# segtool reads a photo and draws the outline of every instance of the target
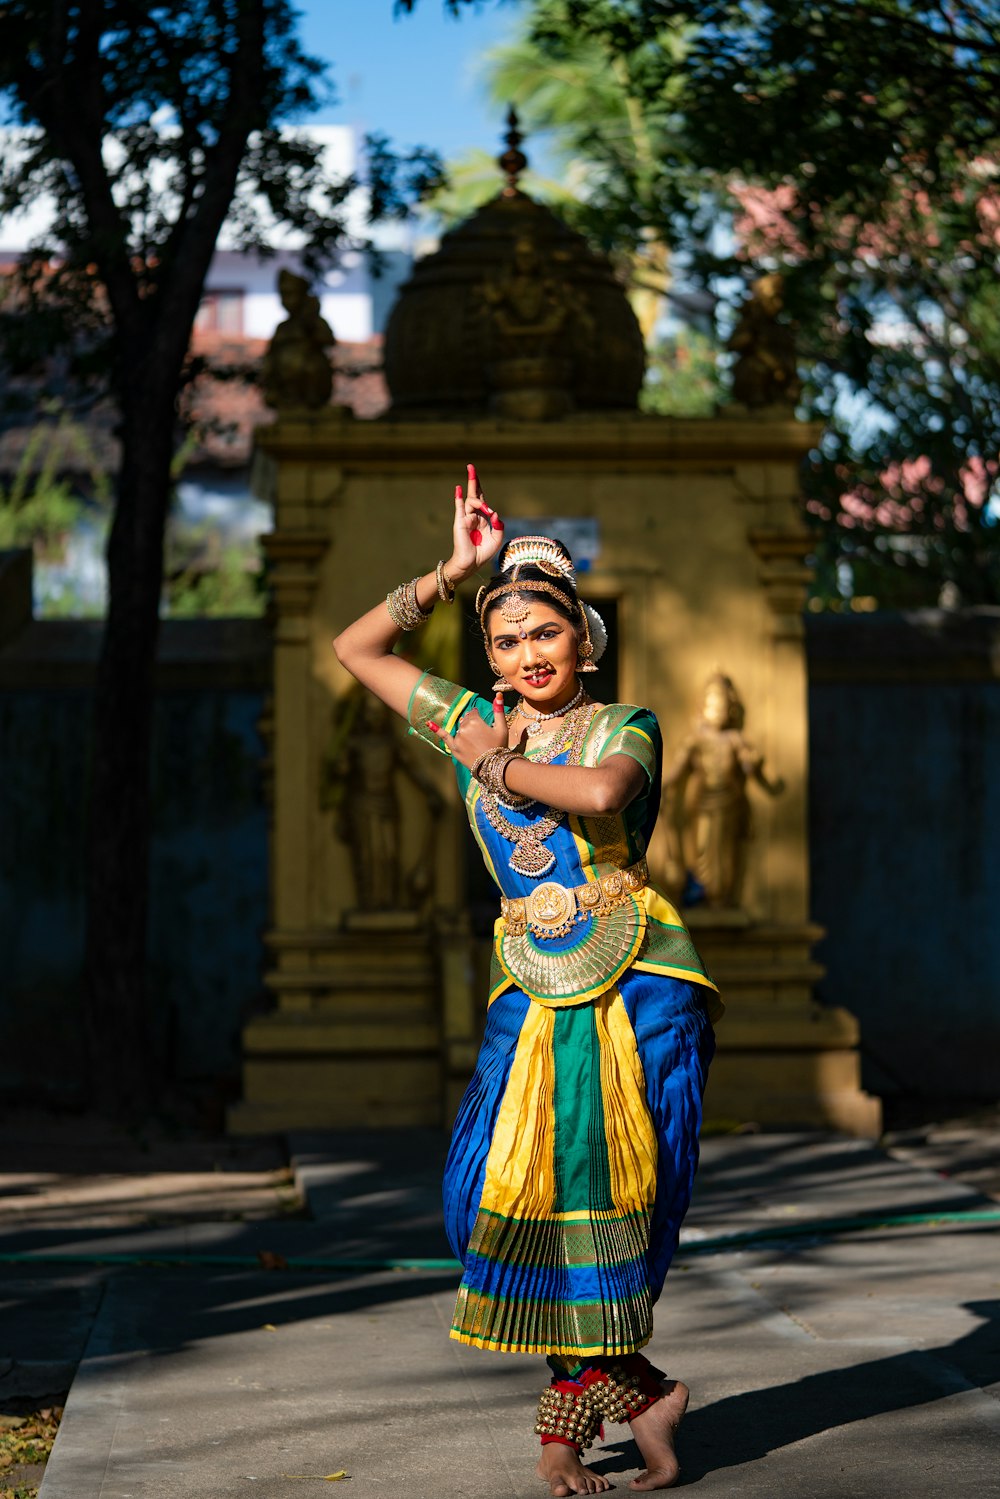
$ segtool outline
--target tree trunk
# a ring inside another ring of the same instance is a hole
[[[132,393],[123,412],[122,455],[116,510],[108,545],[109,603],[95,686],[87,855],[84,1009],[92,1101],[101,1111],[141,1118],[154,1103],[160,1080],[158,1061],[153,1052],[146,985],[150,827],[150,755],[165,525],[169,502],[174,423],[173,392],[161,388],[154,394]]]

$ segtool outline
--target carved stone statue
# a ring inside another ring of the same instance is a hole
[[[521,419],[549,419],[563,415],[572,408],[573,350],[575,338],[580,336],[580,321],[590,322],[585,307],[573,307],[567,288],[548,272],[534,238],[528,233],[521,233],[514,242],[509,267],[500,275],[483,283],[481,294],[486,320],[486,340],[490,356],[486,374],[494,393],[490,404],[498,414]]]
[[[433,856],[437,821],[444,804],[439,790],[394,728],[393,715],[376,697],[357,688],[340,699],[334,711],[331,740],[323,761],[320,798],[321,808],[335,812],[335,833],[350,849],[357,906],[361,911],[399,911],[420,907],[432,891]],[[423,794],[429,815],[423,844],[413,869],[406,875],[402,867],[400,807],[395,784],[400,772]]]
[[[261,381],[265,401],[273,408],[294,407],[321,408],[329,402],[332,391],[332,370],[327,351],[336,342],[333,333],[321,315],[319,298],[310,293],[307,280],[283,268],[278,277],[279,294],[288,316],[276,329],[262,361]]]
[[[674,885],[684,882],[676,876],[678,870],[694,877],[707,906],[736,909],[740,903],[746,860],[746,846],[752,834],[751,811],[747,790],[747,780],[755,780],[771,797],[782,794],[784,781],[768,779],[763,770],[764,759],[743,735],[744,706],[730,678],[718,671],[707,682],[700,711],[691,732],[665,773],[664,783],[668,790],[668,832]]]
[[[784,305],[782,275],[772,272],[753,281],[750,296],[741,309],[739,321],[728,343],[728,348],[738,356],[734,367],[732,391],[734,399],[751,408],[794,405],[801,392],[801,383],[798,379],[794,332],[790,326],[777,321]]]
[[[536,243],[530,234],[521,234],[514,243],[510,267],[505,274],[483,285],[483,296],[491,312],[498,351],[514,355],[526,353],[536,355],[556,351],[558,336],[568,324],[570,308],[565,289],[546,273]]]

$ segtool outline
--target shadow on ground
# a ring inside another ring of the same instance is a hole
[[[682,1464],[681,1485],[692,1485],[710,1473],[756,1461],[777,1450],[819,1434],[885,1414],[923,1405],[969,1390],[982,1390],[1000,1379],[1000,1300],[965,1303],[965,1309],[979,1319],[979,1326],[964,1337],[942,1346],[905,1352],[799,1378],[789,1382],[735,1394],[688,1413],[677,1445]],[[642,1467],[637,1444],[628,1440],[606,1447],[589,1466],[608,1477]]]

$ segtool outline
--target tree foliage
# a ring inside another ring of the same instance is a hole
[[[109,602],[96,683],[88,842],[86,1004],[92,1077],[103,1102],[140,1108],[149,1100],[152,1077],[144,1016],[152,694],[173,461],[178,442],[178,395],[188,377],[188,347],[206,276],[224,223],[236,247],[268,253],[279,233],[296,233],[305,267],[315,270],[329,259],[344,236],[346,204],[354,183],[331,176],[319,145],[289,127],[319,103],[325,87],[323,65],[301,51],[294,8],[285,0],[190,0],[182,6],[136,0],[9,0],[0,10],[0,100],[20,132],[0,167],[0,214],[34,203],[46,204],[52,224],[3,307],[4,357],[10,382],[26,398],[43,383],[86,402],[110,393],[117,409],[120,458],[107,550]],[[379,200],[394,206],[389,152],[378,151]],[[407,169],[420,173],[419,152]]]
[[[1000,539],[989,497],[996,496],[1000,437],[1000,14],[994,0],[724,0],[696,4],[662,0],[533,0],[526,12],[527,43],[535,52],[537,120],[559,123],[552,105],[554,81],[582,55],[599,57],[658,144],[644,172],[614,155],[621,110],[594,91],[590,149],[598,168],[587,189],[592,231],[637,247],[644,232],[671,245],[690,275],[723,303],[736,301],[757,267],[784,271],[789,310],[798,326],[805,387],[801,414],[822,419],[827,433],[807,470],[805,485],[828,592],[847,568],[884,600],[935,601],[942,586],[969,602],[1000,602]],[[602,137],[602,108],[613,135]]]
[[[0,483],[0,548],[32,547],[37,560],[45,561],[61,557],[69,534],[90,505],[103,511],[110,503],[110,487],[85,429],[66,412],[53,403],[28,431],[19,459],[7,485]],[[69,458],[86,473],[87,498],[63,474]]]
[[[49,201],[52,227],[25,268],[32,334],[49,333],[39,352],[71,353],[76,371],[102,367],[95,355],[106,338],[115,346],[113,381],[121,390],[133,338],[159,337],[177,362],[177,343],[183,352],[220,226],[227,216],[236,245],[266,251],[274,224],[295,223],[306,235],[305,252],[314,262],[334,248],[343,230],[341,206],[351,184],[326,181],[316,145],[283,131],[282,126],[317,99],[321,67],[299,51],[288,6],[204,0],[182,7],[143,5],[126,0],[99,3],[15,3],[5,7],[0,23],[0,90],[22,131],[0,174],[0,211],[9,215],[28,202]],[[186,325],[161,329],[163,306],[182,297]]]
[[[522,180],[525,190],[545,201],[614,260],[627,287],[646,340],[652,336],[669,288],[669,254],[661,232],[653,226],[647,209],[650,188],[672,146],[662,126],[667,118],[642,109],[630,90],[627,67],[594,38],[567,34],[555,55],[538,44],[532,31],[538,8],[526,13],[520,35],[493,48],[483,57],[482,70],[486,90],[498,108],[514,103],[530,135],[543,132],[560,173],[554,180],[528,172]],[[446,167],[448,185],[432,196],[429,206],[449,219],[461,216],[494,195],[497,189],[496,161],[485,153],[473,153]],[[666,48],[675,48],[676,39],[665,30],[658,41]]]
[[[247,547],[234,544],[221,545],[216,534],[205,528],[198,537],[189,538],[181,556],[168,566],[165,593],[168,612],[173,618],[236,617],[263,617],[266,606],[266,597],[260,559],[249,554]],[[192,542],[200,544],[199,555],[191,558]]]

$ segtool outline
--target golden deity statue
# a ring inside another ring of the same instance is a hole
[[[323,810],[335,812],[335,833],[351,850],[357,908],[362,911],[398,911],[420,907],[432,893],[433,856],[437,822],[443,807],[442,793],[394,729],[392,714],[376,697],[357,688],[340,699],[334,710],[331,739],[322,763],[320,803]],[[405,875],[402,863],[400,806],[396,791],[396,778],[401,772],[423,795],[429,815],[422,845],[414,867]]]
[[[510,267],[500,278],[484,284],[483,295],[491,314],[492,329],[503,352],[514,355],[525,352],[537,355],[555,351],[557,340],[569,320],[570,304],[564,288],[553,278],[546,274],[537,245],[529,234],[521,234],[514,243]]]
[[[739,908],[745,870],[747,845],[752,833],[751,809],[747,789],[748,780],[755,780],[769,795],[777,796],[785,789],[782,779],[771,781],[763,771],[764,758],[743,734],[744,706],[729,676],[716,671],[706,684],[700,712],[691,732],[665,773],[664,784],[668,791],[668,826],[670,830],[671,884],[682,885],[686,874],[692,875],[702,890],[708,907]]]
[[[333,377],[327,350],[336,342],[333,333],[321,314],[319,298],[309,292],[308,281],[284,268],[278,275],[279,294],[288,316],[276,329],[263,359],[261,370],[261,383],[265,401],[273,408],[302,406],[315,409],[325,406],[331,398]]]
[[[738,323],[728,343],[728,348],[738,356],[734,365],[732,391],[733,399],[752,409],[775,405],[793,406],[801,393],[801,383],[798,377],[794,333],[792,327],[778,321],[784,305],[783,277],[776,272],[762,276],[753,282],[750,296],[742,306]]]
[[[567,288],[547,270],[537,244],[530,233],[521,233],[514,242],[509,265],[501,274],[482,283],[481,300],[485,315],[485,342],[488,354],[486,373],[491,392],[490,406],[498,415],[522,419],[550,420],[564,415],[573,408],[574,352],[579,338],[587,332],[591,319],[584,303],[578,300],[575,308]]]

